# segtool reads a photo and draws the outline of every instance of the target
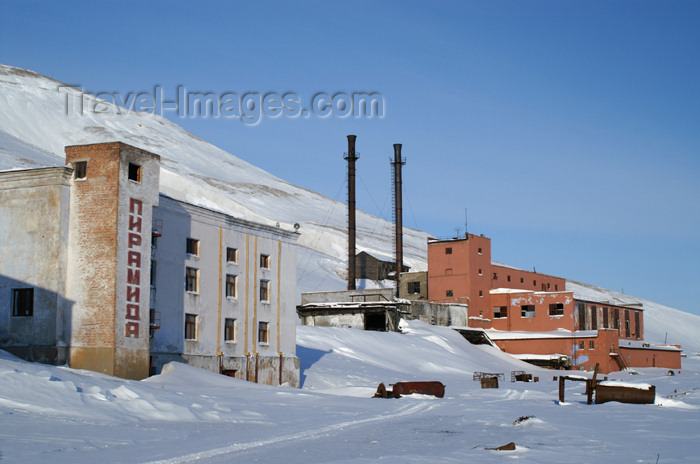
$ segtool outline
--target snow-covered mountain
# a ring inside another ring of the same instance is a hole
[[[121,141],[161,155],[161,191],[169,196],[250,220],[291,229],[295,223],[300,224],[298,263],[298,291],[335,290],[344,288],[347,251],[347,212],[345,204],[291,184],[189,133],[169,120],[153,114],[121,111],[114,105],[75,90],[69,91],[65,84],[30,71],[0,64],[0,170],[64,165],[64,146],[111,141]],[[644,303],[646,340],[654,342],[682,343],[686,352],[700,351],[700,317],[613,291],[569,281],[566,287],[579,296],[594,300],[632,300]],[[358,210],[358,250],[390,258],[393,251],[393,224]],[[426,270],[426,232],[406,228],[404,232],[404,260],[414,270]],[[89,109],[98,103],[103,112],[77,111],[73,105],[80,101]]]

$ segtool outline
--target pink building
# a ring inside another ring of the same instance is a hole
[[[566,279],[510,267],[491,262],[491,242],[489,238],[468,234],[463,238],[448,240],[428,240],[428,300],[442,303],[455,302],[468,304],[469,326],[487,329],[490,336],[501,349],[525,359],[542,359],[548,356],[558,359],[566,358],[570,368],[590,370],[598,363],[603,374],[628,367],[661,367],[680,370],[680,346],[652,345],[644,342],[643,309],[639,303],[612,304],[608,301],[587,301],[566,290]]]

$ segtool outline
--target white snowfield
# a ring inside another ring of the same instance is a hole
[[[671,377],[665,369],[639,369],[637,374],[619,373],[609,376],[625,385],[656,385],[656,405],[610,403],[587,405],[583,382],[566,382],[566,403],[558,403],[558,382],[552,380],[558,372],[527,365],[491,347],[471,345],[453,330],[412,322],[404,325],[406,333],[379,333],[340,328],[299,327],[298,350],[301,361],[303,389],[269,387],[241,381],[176,363],[167,366],[163,374],[141,381],[121,380],[86,371],[28,363],[0,351],[0,451],[3,463],[229,463],[233,462],[346,463],[406,462],[411,463],[519,462],[542,463],[657,463],[700,463],[700,357],[684,360],[685,368]],[[412,380],[439,380],[447,386],[444,399],[415,394],[398,399],[371,398],[378,385]],[[504,373],[498,389],[482,389],[473,372]],[[540,378],[538,383],[509,382],[513,370],[524,370]],[[504,452],[492,449],[513,442],[516,449]]]

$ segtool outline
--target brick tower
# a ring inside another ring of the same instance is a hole
[[[67,323],[70,334],[69,361],[71,367],[86,369],[124,378],[141,379],[149,375],[149,317],[152,207],[158,205],[160,156],[119,142],[66,147],[66,163],[71,164],[74,170],[70,194],[70,221],[68,243],[67,297],[72,303],[72,310]]]

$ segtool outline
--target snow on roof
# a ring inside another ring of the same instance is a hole
[[[597,337],[597,331],[593,330],[587,331],[573,331],[561,329],[555,331],[543,332],[511,331],[503,331],[492,329],[486,329],[486,332],[492,340],[507,340],[530,339],[572,338],[593,338]]]

